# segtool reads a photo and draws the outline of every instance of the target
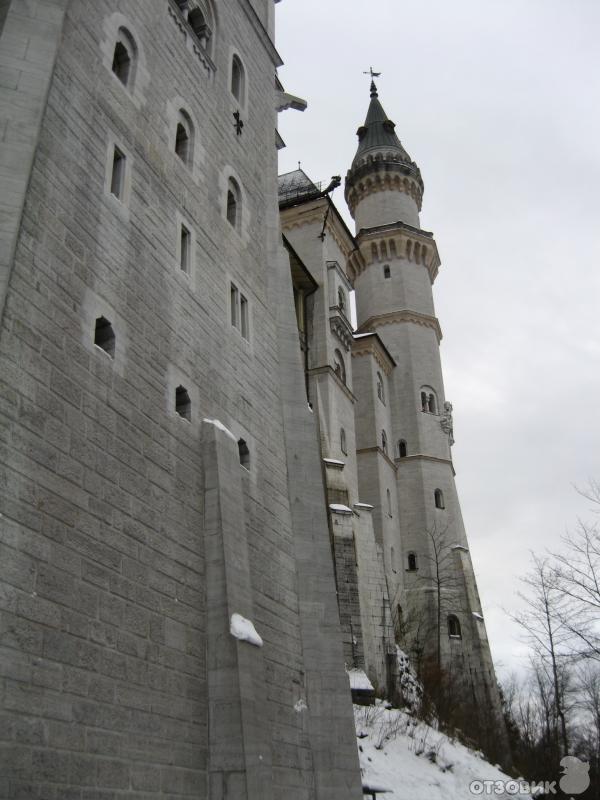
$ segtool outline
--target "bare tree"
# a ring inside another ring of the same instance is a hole
[[[569,627],[572,617],[565,596],[557,587],[552,567],[547,558],[541,559],[532,553],[533,569],[522,580],[527,588],[526,592],[518,594],[526,603],[525,609],[511,618],[524,630],[526,638],[533,650],[537,685],[547,727],[549,731],[554,731],[556,738],[560,740],[563,756],[569,752],[569,745],[566,706],[566,691],[565,672],[562,668],[562,663],[572,655],[568,647],[572,637]],[[557,726],[552,726],[552,718],[555,713],[558,722]]]
[[[574,643],[574,655],[600,661],[600,531],[597,522],[585,522],[580,520],[575,532],[565,537],[563,541],[565,546],[562,552],[552,554],[553,560],[551,579],[565,598],[563,622],[572,635]],[[600,485],[593,480],[586,491],[580,493],[593,503],[593,512],[600,515]]]

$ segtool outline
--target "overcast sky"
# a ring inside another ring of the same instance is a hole
[[[346,173],[356,149],[356,129],[364,121],[369,99],[369,78],[361,73],[371,66],[384,74],[378,79],[379,97],[405,148],[420,166],[426,188],[420,224],[434,233],[443,261],[433,294],[443,332],[442,351],[446,396],[454,404],[455,445],[453,451],[457,483],[493,652],[500,673],[517,666],[525,648],[518,643],[518,631],[502,609],[518,610],[518,577],[528,569],[529,552],[560,546],[560,538],[579,516],[587,517],[589,504],[572,488],[600,475],[600,334],[599,327],[600,257],[598,229],[600,214],[600,2],[594,0],[427,0],[286,0],[277,6],[277,46],[286,64],[279,73],[287,91],[304,97],[310,106],[303,114],[290,110],[280,115],[280,131],[288,147],[281,152],[280,172],[296,168],[298,161],[314,181]],[[333,198],[350,223],[340,188]]]

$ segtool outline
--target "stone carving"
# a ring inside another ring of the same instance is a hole
[[[448,401],[444,401],[444,412],[441,416],[440,423],[442,430],[448,435],[450,447],[455,443],[453,433],[453,405]]]

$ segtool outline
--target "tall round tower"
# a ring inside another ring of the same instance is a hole
[[[419,168],[405,150],[379,100],[376,86],[372,81],[369,108],[364,124],[358,130],[359,147],[346,178],[345,197],[356,224],[357,240],[365,265],[355,280],[358,336],[377,333],[396,363],[387,380],[387,393],[357,385],[357,457],[361,500],[381,509],[374,517],[379,528],[376,532],[384,551],[392,611],[398,630],[408,629],[414,657],[422,659],[423,667],[441,675],[454,692],[461,686],[472,708],[491,708],[490,723],[497,732],[503,722],[492,661],[456,489],[451,455],[452,435],[452,406],[445,399],[439,349],[441,330],[434,309],[432,288],[440,263],[433,235],[421,229],[419,218],[424,187]],[[381,459],[393,463],[393,470],[373,469],[373,450],[381,450]],[[390,430],[380,430],[382,406],[388,404]],[[390,506],[388,493],[392,474],[396,496]]]

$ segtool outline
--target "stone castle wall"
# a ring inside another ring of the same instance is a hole
[[[24,155],[17,191],[25,198],[24,213],[11,206],[9,233],[18,231],[0,338],[2,401],[1,664],[3,709],[1,796],[224,798],[359,798],[360,785],[331,566],[322,486],[314,486],[312,464],[296,471],[289,485],[292,444],[314,435],[305,458],[318,457],[314,420],[303,403],[306,421],[284,420],[284,397],[304,382],[299,357],[285,342],[278,307],[295,317],[277,223],[273,52],[247,2],[220,4],[212,69],[169,0],[73,0],[61,28],[61,3],[27,2],[33,17],[21,21],[11,5],[0,44],[0,58],[11,58],[16,38],[37,26],[52,37],[36,79],[36,105],[21,120]],[[139,49],[134,90],[128,91],[110,70],[114,37],[120,25],[128,26]],[[227,76],[232,48],[243,57],[249,94],[242,136],[236,136]],[[194,124],[194,163],[188,168],[173,151],[178,108],[185,108]],[[262,650],[230,638],[227,618],[235,610],[250,615],[265,644]],[[111,196],[107,176],[115,143],[127,157],[126,204]],[[249,300],[249,340],[231,325],[230,282]],[[225,219],[228,176],[239,182],[243,207],[239,232]],[[100,315],[111,321],[116,335],[114,359],[94,344],[94,322]],[[179,267],[177,243],[182,219],[192,232],[194,257],[188,274]],[[191,402],[189,421],[176,414],[175,389],[184,385]],[[236,460],[238,438],[248,442],[251,466],[247,472]],[[216,417],[232,430],[236,441],[201,420]],[[51,8],[56,12],[52,26],[41,14]],[[45,106],[43,74],[51,77]],[[53,72],[50,56],[60,40]]]

